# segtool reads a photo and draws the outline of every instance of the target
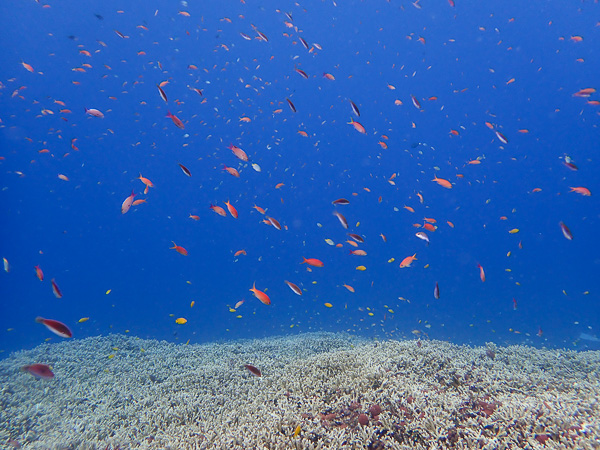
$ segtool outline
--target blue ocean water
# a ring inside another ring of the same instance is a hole
[[[33,320],[37,315],[65,322],[77,338],[115,332],[180,342],[201,342],[321,330],[342,331],[382,338],[435,338],[460,343],[495,342],[581,348],[580,333],[600,335],[597,177],[599,94],[575,95],[583,89],[597,87],[600,60],[594,44],[600,39],[599,4],[589,1],[575,3],[442,1],[200,2],[39,1],[1,3],[3,55],[0,97],[3,230],[0,251],[10,269],[1,273],[0,348],[4,354],[58,338]],[[230,200],[240,217],[221,217],[208,207]],[[349,232],[363,236],[365,256],[350,255]],[[424,217],[437,220],[428,245],[415,236],[425,223]],[[132,191],[144,202],[121,214],[121,204]],[[253,283],[272,298],[268,307],[251,295]],[[227,147],[233,143],[249,155],[249,163],[237,159]],[[325,266],[308,271],[302,257],[320,259]],[[299,297],[283,282],[287,279],[304,289]],[[170,111],[186,124],[182,131],[166,115]],[[145,196],[140,173],[155,184]],[[415,253],[413,266],[399,269],[399,262]],[[284,230],[263,223],[266,216],[278,219]],[[332,212],[345,215],[350,229],[344,229]],[[569,191],[571,187],[587,187],[591,197]],[[239,169],[239,179],[223,171],[223,165]],[[50,279],[60,287],[63,298],[53,296]],[[566,240],[559,225],[563,221],[574,237]],[[174,242],[190,252],[186,257],[171,249]],[[436,177],[452,182],[450,190],[431,180]],[[163,82],[168,104],[161,99],[156,85]],[[105,118],[89,116],[85,108],[99,109]],[[350,124],[351,118],[364,126],[365,135]],[[338,198],[348,198],[350,205],[331,205]],[[35,265],[44,270],[43,282],[35,276]],[[481,282],[478,263],[485,269],[486,281]],[[267,209],[265,217],[253,208],[254,204]],[[357,105],[361,117],[352,114],[351,101]],[[185,176],[178,164],[187,167],[193,176]],[[437,281],[441,298],[432,296]]]

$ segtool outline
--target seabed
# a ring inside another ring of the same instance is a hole
[[[337,333],[311,333],[292,336],[196,345],[181,345],[120,335],[111,335],[44,345],[13,354],[0,362],[0,447],[35,449],[438,449],[515,449],[519,448],[600,449],[600,351],[541,350],[525,346],[498,347],[491,343],[484,347],[459,346],[439,341],[373,341]],[[19,368],[32,363],[50,364],[56,376],[50,380],[37,379]],[[262,370],[259,378],[243,367],[248,363]]]

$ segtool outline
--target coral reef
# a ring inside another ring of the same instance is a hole
[[[1,448],[56,449],[415,449],[600,448],[600,352],[577,352],[562,350],[540,350],[524,346],[474,348],[435,341],[370,341],[343,334],[312,333],[293,336],[198,345],[180,345],[117,335],[42,345],[32,350],[15,353],[0,363],[0,444]],[[50,364],[56,376],[51,380],[38,379],[18,369],[33,362]],[[262,377],[255,376],[245,368],[249,363],[261,371]]]

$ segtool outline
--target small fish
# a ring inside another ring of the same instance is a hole
[[[61,291],[56,283],[54,279],[52,279],[51,282],[53,292],[56,298],[62,298],[63,295]]]
[[[575,192],[580,194],[584,196],[591,196],[591,191],[588,189],[584,187],[570,187],[571,191],[569,192]]]
[[[450,189],[452,188],[452,184],[447,180],[446,179],[436,178],[438,177],[434,175],[434,179],[431,181],[434,181],[438,183],[439,185],[448,189]]]
[[[337,217],[341,225],[346,229],[348,229],[348,223],[345,217],[340,213],[334,210],[333,215]]]
[[[258,377],[261,377],[262,375],[261,371],[256,367],[252,365],[248,364],[245,364],[244,366],[249,372]]]
[[[174,246],[169,248],[171,249],[175,249],[176,251],[182,255],[186,256],[188,255],[188,251],[184,248],[180,246],[176,245],[174,241],[172,241],[173,245]]]
[[[285,280],[284,279],[285,284],[287,284],[290,289],[296,294],[300,296],[302,295],[302,290],[295,284],[289,281]]]
[[[71,338],[72,334],[71,330],[63,323],[52,319],[47,319],[40,317],[36,317],[35,321],[44,325],[53,333],[64,338]]]
[[[434,297],[435,299],[439,299],[440,297],[440,292],[438,282],[435,283],[434,292]]]
[[[35,266],[35,269],[36,275],[40,281],[43,281],[44,277],[43,271],[42,270],[39,266]]]
[[[254,295],[257,299],[259,299],[262,303],[266,305],[270,305],[271,301],[268,295],[262,291],[256,289],[255,284],[255,282],[250,290]]]
[[[495,132],[496,136],[500,142],[506,145],[507,143],[508,145],[508,140],[503,134],[496,130]]]
[[[571,240],[573,239],[573,236],[569,228],[561,221],[562,222],[559,222],[560,227],[563,234],[566,239]]]
[[[332,204],[337,205],[347,205],[350,203],[347,199],[343,198],[339,198],[339,199],[333,201]]]
[[[157,86],[159,93],[160,96],[165,103],[168,103],[167,95],[161,87],[161,86],[157,84],[156,86]]]
[[[418,232],[414,235],[417,237],[422,240],[423,240],[429,244],[429,238],[425,232]]]
[[[479,268],[480,272],[480,278],[483,283],[484,281],[485,283],[486,279],[485,273],[483,267],[479,264],[476,266]]]
[[[401,268],[410,267],[413,261],[417,259],[416,256],[416,254],[409,256],[403,259],[399,266]]]
[[[303,262],[300,264],[304,264],[305,263],[311,266],[316,267],[324,267],[324,263],[318,259],[314,258],[308,258],[308,259],[303,257]]]
[[[182,325],[187,323],[187,319],[186,319],[182,317],[175,319],[176,324]]]
[[[242,306],[242,304],[246,301],[243,299],[239,301],[235,304],[234,308],[237,309],[241,306]]]
[[[349,238],[350,237],[357,242],[362,243],[364,243],[364,238],[361,236],[356,234],[350,233],[348,233]]]
[[[38,363],[38,364],[27,365],[22,367],[21,370],[29,373],[37,378],[47,379],[51,379],[55,376],[51,369],[48,365]]]
[[[225,202],[225,203],[229,212],[231,215],[233,217],[237,219],[238,217],[238,212],[236,208],[228,201]]]
[[[5,258],[3,258],[3,264],[5,272],[9,273],[10,271],[10,266],[8,260]]]
[[[181,129],[183,129],[185,128],[184,124],[178,117],[174,115],[169,111],[166,116],[167,118],[171,118],[171,119],[176,126]]]
[[[89,108],[83,108],[85,109],[85,113],[91,116],[99,118],[104,118],[104,114],[99,110],[94,108],[87,109]]]
[[[366,256],[367,254],[367,252],[361,249],[357,249],[359,250],[350,250],[350,254],[357,256]]]
[[[234,154],[237,158],[247,163],[249,159],[247,154],[241,148],[236,146],[232,144],[231,143],[228,147]]]
[[[366,131],[366,130],[363,125],[358,122],[354,121],[351,117],[350,120],[351,121],[347,123],[350,124],[355,128],[355,130],[362,134],[367,134]]]
[[[132,189],[132,193],[122,202],[122,205],[121,210],[122,214],[126,214],[128,212],[132,205],[134,198],[136,195]]]
[[[289,98],[286,98],[286,100],[289,106],[292,111],[292,112],[296,113],[297,111],[295,106]]]
[[[183,165],[179,163],[178,165],[183,172],[186,176],[191,177],[192,175],[189,169]]]
[[[275,219],[271,217],[267,217],[267,221],[275,228],[278,230],[281,230],[282,228],[279,222]]]
[[[357,106],[354,102],[350,100],[351,107],[354,114],[358,117],[360,117],[360,112]]]

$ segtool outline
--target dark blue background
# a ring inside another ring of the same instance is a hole
[[[423,0],[417,8],[407,1],[314,2],[299,6],[292,2],[191,2],[188,8],[174,2],[48,2],[50,9],[32,1],[0,4],[3,62],[0,66],[0,131],[2,230],[0,253],[12,265],[9,273],[1,272],[0,350],[10,351],[33,346],[54,335],[33,321],[37,315],[61,320],[73,329],[75,338],[128,330],[135,336],[194,342],[317,330],[343,330],[382,337],[413,337],[412,331],[455,342],[499,342],[572,347],[580,332],[598,333],[599,267],[597,153],[600,108],[572,95],[582,88],[596,87],[600,61],[593,42],[600,41],[599,6],[595,3],[457,1],[457,5]],[[350,256],[347,249],[328,246],[324,238],[344,243],[347,234],[333,215],[332,199],[348,197],[352,204],[336,208],[348,218],[350,230],[365,236],[366,257]],[[414,235],[424,216],[439,220],[428,247]],[[230,199],[239,211],[239,220],[214,214],[208,207]],[[263,171],[259,174],[235,158],[226,146],[238,144]],[[147,202],[122,215],[119,208],[132,189]],[[280,232],[262,223],[255,203],[289,228]],[[347,124],[352,116],[349,99],[359,106],[366,137]],[[272,304],[265,307],[248,292],[253,283],[271,296]],[[301,257],[321,258],[326,267],[307,272]],[[153,181],[156,187],[143,197],[139,173]],[[510,141],[503,146],[484,122],[493,123]],[[300,298],[283,283],[287,278],[307,290]],[[576,236],[572,242],[563,238],[558,222],[565,222]],[[49,279],[55,278],[65,296],[58,300],[52,295]],[[455,183],[450,191],[431,181],[435,174]],[[591,189],[591,198],[568,192],[572,185]],[[581,169],[573,173],[562,164],[567,153]],[[169,103],[165,106],[155,86],[164,80]],[[398,269],[399,261],[416,252],[412,268]],[[292,13],[297,30],[284,27],[286,16],[276,8]],[[170,110],[186,123],[180,131],[166,115]],[[189,250],[187,258],[170,249],[171,240]],[[104,111],[104,120],[85,115],[85,107]],[[223,164],[240,169],[239,180],[222,170]],[[297,38],[323,46],[309,53]],[[269,37],[268,43],[257,40],[251,24]],[[228,310],[242,297],[247,301],[235,314]],[[33,266],[40,265],[47,279],[39,282]],[[486,269],[487,282],[479,281],[478,262]],[[387,151],[378,146],[382,134],[389,136]],[[441,288],[441,299],[432,298],[436,280]],[[193,177],[185,177],[177,163],[188,166]],[[308,81],[294,71],[295,66],[310,74]],[[411,94],[421,101],[421,111],[411,104]],[[175,325],[176,316],[188,318],[186,326]],[[293,100],[298,113],[291,113],[285,98]],[[35,74],[24,70],[21,61],[33,65]],[[71,70],[91,63],[85,74]],[[335,82],[322,77],[324,71],[335,75]],[[585,37],[580,43],[570,41],[573,34]],[[357,290],[353,295],[342,286],[345,282]],[[483,156],[481,165],[465,164]],[[248,256],[233,257],[242,248]],[[203,89],[204,98],[189,88]]]

